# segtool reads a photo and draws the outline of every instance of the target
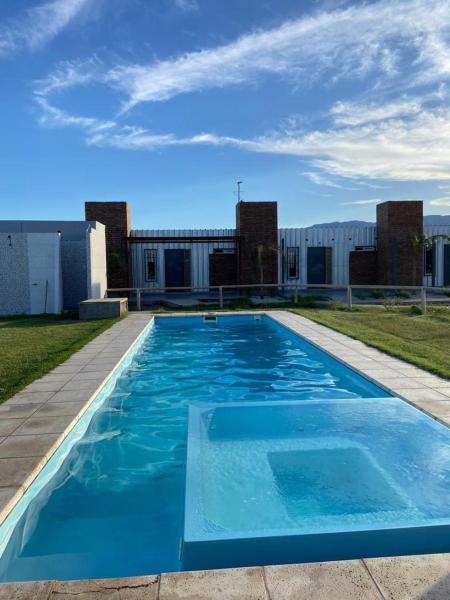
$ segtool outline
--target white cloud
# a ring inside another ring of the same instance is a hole
[[[277,75],[293,81],[296,86],[323,78],[328,86],[330,78],[368,78],[371,88],[360,102],[342,101],[334,104],[327,116],[331,118],[327,127],[306,131],[305,123],[291,122],[277,131],[245,139],[214,133],[200,133],[179,137],[174,133],[156,133],[144,127],[121,124],[125,112],[114,121],[67,115],[49,103],[40,103],[44,111],[42,122],[54,126],[79,126],[86,132],[88,143],[125,149],[148,150],[164,146],[195,145],[233,146],[247,151],[295,156],[309,162],[312,168],[305,173],[315,184],[343,188],[340,178],[365,179],[357,184],[377,188],[376,180],[421,181],[450,180],[450,110],[446,105],[446,89],[441,80],[450,75],[450,2],[439,0],[382,0],[376,3],[362,4],[318,13],[287,22],[275,29],[249,33],[228,44],[145,65],[125,65],[107,68],[95,57],[82,63],[69,62],[61,64],[53,74],[37,83],[36,98],[45,101],[54,93],[77,86],[100,82],[123,92],[125,110],[141,102],[166,101],[179,94],[242,84],[250,85],[265,75]],[[407,96],[403,89],[423,84],[425,73],[427,82],[440,83],[436,92],[416,88],[414,95]],[[80,5],[84,0],[66,0],[66,5]],[[401,95],[395,100],[395,90],[402,88]]]
[[[39,49],[58,35],[80,12],[91,0],[54,0],[32,7],[22,12],[18,17],[0,25],[0,57],[12,54],[24,48],[31,50]]]
[[[354,189],[358,188],[350,188],[340,184],[328,178],[323,175],[316,172],[304,172],[303,174],[309,178],[311,182],[317,185],[326,186],[336,188],[349,190]]]
[[[175,6],[182,12],[195,12],[199,11],[199,6],[196,0],[174,0]]]
[[[383,104],[377,104],[373,102],[368,104],[357,104],[350,102],[338,102],[332,108],[330,113],[336,125],[352,126],[356,126],[388,119],[412,115],[416,115],[421,111],[422,105],[418,100],[409,100],[405,99],[394,102],[390,102]]]
[[[251,84],[264,74],[276,74],[288,79],[295,79],[297,85],[319,79],[326,75],[334,81],[344,78],[363,79],[370,75],[374,84],[382,79],[393,80],[398,76],[400,66],[407,60],[410,74],[402,76],[401,83],[403,89],[422,82],[424,72],[428,81],[441,81],[450,75],[450,51],[447,40],[450,30],[450,3],[439,0],[406,0],[395,2],[384,0],[376,3],[355,5],[348,8],[322,12],[287,22],[275,29],[250,33],[226,45],[189,53],[171,59],[143,65],[125,65],[112,68],[105,79],[128,95],[125,110],[141,102],[153,102],[167,100],[179,94],[206,90],[240,84]]]
[[[113,121],[105,121],[90,117],[82,117],[72,115],[52,105],[44,98],[37,96],[36,99],[42,110],[42,114],[40,118],[40,124],[51,127],[75,127],[80,128],[86,131],[90,134],[95,134],[106,129],[113,129],[118,125]]]
[[[344,206],[345,205],[365,205],[376,204],[380,202],[383,202],[385,200],[378,198],[374,199],[360,200],[344,202],[339,203]]]
[[[429,201],[429,204],[435,206],[449,206],[450,208],[450,195],[449,197],[445,197],[441,198],[433,199]]]

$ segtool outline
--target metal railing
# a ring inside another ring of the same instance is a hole
[[[322,284],[303,284],[293,283],[275,284],[264,283],[260,284],[254,284],[226,285],[202,287],[188,286],[179,287],[143,288],[130,287],[128,288],[108,288],[106,293],[129,292],[136,294],[136,302],[137,310],[142,310],[142,293],[150,294],[155,293],[188,292],[192,293],[199,292],[208,292],[216,290],[218,291],[219,308],[224,308],[224,292],[228,290],[240,290],[253,289],[263,291],[267,289],[272,289],[293,290],[293,303],[298,304],[299,293],[303,290],[313,289],[336,290],[346,291],[346,301],[347,307],[350,311],[353,306],[353,290],[369,290],[376,291],[380,290],[403,291],[413,291],[420,292],[420,302],[422,313],[425,314],[427,310],[427,290],[434,292],[441,293],[450,294],[450,287],[442,287],[410,286],[374,285],[344,285]]]

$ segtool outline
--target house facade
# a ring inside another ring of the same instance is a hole
[[[128,203],[86,203],[86,217],[105,223],[108,263],[108,288],[136,287],[157,289],[182,287],[206,290],[211,286],[224,285],[244,285],[264,283],[301,285],[305,284],[358,285],[405,285],[450,286],[450,225],[424,225],[422,201],[389,201],[377,205],[376,224],[353,225],[317,226],[302,228],[278,228],[277,202],[239,202],[236,207],[236,227],[232,229],[167,230],[135,229],[131,227],[130,209]]]

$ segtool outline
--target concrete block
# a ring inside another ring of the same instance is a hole
[[[79,303],[79,316],[80,320],[104,319],[111,318],[117,318],[125,315],[128,311],[128,298],[104,298],[102,299],[96,299],[86,300]]]

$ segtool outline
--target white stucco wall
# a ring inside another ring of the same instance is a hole
[[[57,233],[0,233],[0,315],[55,313],[60,313],[62,306],[62,292],[60,250],[60,239]]]
[[[28,252],[30,295],[30,314],[52,313],[59,314],[62,309],[62,279],[60,245],[60,235],[52,233],[27,234],[28,242]]]
[[[105,226],[97,222],[94,229],[91,227],[87,233],[87,299],[100,298],[105,297],[107,286],[106,249],[105,230]]]

